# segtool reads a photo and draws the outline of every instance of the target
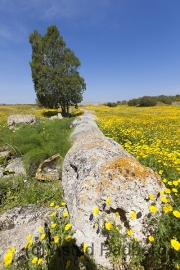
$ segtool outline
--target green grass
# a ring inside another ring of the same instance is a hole
[[[72,131],[70,125],[74,118],[67,118],[51,120],[43,118],[38,118],[37,123],[33,125],[28,125],[24,124],[19,126],[19,129],[9,129],[4,121],[0,121],[0,151],[9,150],[12,156],[12,160],[18,157],[22,157],[27,172],[27,176],[15,176],[11,175],[7,178],[0,180],[0,215],[7,209],[20,205],[22,206],[30,204],[34,204],[38,206],[48,206],[52,200],[61,201],[63,194],[61,186],[61,181],[39,181],[34,178],[37,168],[41,162],[55,154],[59,153],[62,158],[58,159],[61,166],[62,166],[63,159],[72,145],[69,139],[70,134]],[[0,157],[0,166],[5,168],[8,163],[5,157]]]
[[[6,147],[6,149],[10,150],[15,157],[19,156],[23,156],[24,164],[28,175],[33,176],[38,166],[42,161],[55,154],[59,153],[63,158],[72,145],[68,138],[73,129],[70,129],[70,124],[74,118],[66,118],[68,119],[54,120],[40,120],[34,125],[22,125],[18,130],[10,129],[7,127],[0,129],[0,147],[3,151]]]
[[[21,205],[22,206],[33,204],[37,206],[49,206],[50,201],[60,201],[63,194],[60,181],[42,182],[38,181],[34,178],[27,178],[20,176],[14,177],[12,176],[8,178],[1,179],[0,184],[0,214],[1,214],[8,209]]]

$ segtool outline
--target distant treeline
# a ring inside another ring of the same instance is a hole
[[[115,107],[118,105],[124,105],[126,104],[130,106],[153,106],[157,105],[158,102],[163,103],[171,106],[172,102],[180,102],[180,95],[178,94],[174,96],[158,95],[160,96],[145,96],[137,98],[137,99],[135,98],[128,101],[124,100],[122,101],[112,102],[108,102],[104,105],[106,105],[110,107]]]

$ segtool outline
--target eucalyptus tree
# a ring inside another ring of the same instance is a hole
[[[81,65],[79,60],[71,49],[67,48],[64,40],[56,26],[52,25],[47,28],[47,32],[44,36],[40,35],[37,30],[30,34],[29,39],[32,49],[32,60],[30,63],[35,92],[36,92],[37,99],[44,107],[51,108],[56,108],[61,107],[63,116],[69,116],[69,106],[73,105],[75,106],[82,101],[83,98],[82,95],[86,87],[85,81],[80,75],[78,71]]]

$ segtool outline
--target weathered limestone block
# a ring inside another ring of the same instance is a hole
[[[23,165],[23,160],[20,156],[20,158],[16,158],[12,161],[14,162],[12,162],[6,166],[5,171],[8,170],[12,170],[13,172],[13,174],[14,176],[19,175],[26,175],[26,171]],[[6,177],[5,175],[4,177]]]
[[[74,141],[79,141],[84,138],[84,139],[90,135],[97,136],[104,136],[102,132],[101,132],[97,126],[97,125],[94,120],[97,120],[95,116],[91,113],[86,111],[84,114],[73,121],[72,127],[76,127],[71,135],[71,139]]]
[[[11,127],[15,125],[15,124],[24,123],[28,124],[32,124],[36,123],[36,119],[35,115],[29,114],[17,114],[9,116],[7,122],[9,127]]]
[[[120,145],[111,139],[104,136],[98,129],[94,121],[91,125],[92,115],[88,121],[86,116],[81,116],[80,120],[75,121],[75,129],[72,135],[72,139],[74,140],[74,144],[65,157],[63,165],[62,182],[65,199],[70,216],[71,223],[76,231],[75,235],[78,244],[85,243],[94,248],[94,257],[97,263],[106,267],[112,270],[112,266],[107,258],[105,258],[105,251],[101,253],[105,237],[97,233],[95,228],[93,228],[94,224],[92,217],[93,210],[97,205],[100,209],[100,213],[104,213],[103,208],[106,198],[110,198],[111,202],[109,211],[106,211],[107,218],[111,218],[116,211],[121,215],[116,218],[117,222],[123,226],[124,230],[132,228],[134,235],[137,239],[142,240],[149,234],[147,226],[147,219],[149,219],[149,206],[153,203],[148,199],[149,194],[153,194],[155,198],[154,202],[159,211],[161,208],[161,202],[159,198],[159,191],[165,188],[159,175],[148,168],[142,165]],[[137,219],[131,219],[130,214],[133,209],[137,214]]]
[[[3,262],[3,257],[9,248],[14,247],[16,248],[16,252],[18,252],[25,247],[27,242],[26,237],[28,234],[32,234],[33,242],[36,237],[40,236],[39,227],[44,227],[44,223],[50,225],[50,220],[49,216],[51,209],[46,207],[42,207],[38,208],[33,205],[28,205],[30,206],[18,207],[12,208],[3,213],[0,217],[0,226],[1,230],[0,237],[0,262]],[[57,212],[62,213],[63,208],[59,208]]]

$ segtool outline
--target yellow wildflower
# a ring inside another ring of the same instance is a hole
[[[152,194],[149,194],[149,199],[152,200],[156,197]]]
[[[165,197],[161,197],[161,201],[164,203],[167,203],[168,201],[169,200]]]
[[[112,230],[110,229],[114,226],[113,225],[110,221],[108,222],[107,222],[105,226],[107,230]]]
[[[64,202],[62,202],[61,205],[64,206],[67,204]]]
[[[110,200],[108,197],[105,202],[107,206],[108,205],[109,205],[111,201]]]
[[[14,253],[16,249],[17,248],[11,247],[8,251],[7,253]]]
[[[173,185],[178,186],[178,181],[173,181]]]
[[[27,249],[34,243],[32,242],[34,241],[30,240],[26,243],[25,248],[26,249]]]
[[[163,210],[166,214],[167,213],[173,210],[172,206],[170,205],[165,205],[167,206],[163,206]]]
[[[37,264],[38,262],[38,265],[42,263],[43,259],[41,258],[39,258]]]
[[[175,188],[172,188],[172,191],[176,193],[179,191]]]
[[[13,254],[12,253],[8,253],[4,255],[4,266],[7,266],[11,264],[13,259]]]
[[[119,213],[117,212],[114,213],[116,214],[114,215],[119,216]]]
[[[57,205],[53,208],[58,209],[59,207],[59,205]]]
[[[136,218],[136,212],[135,211],[131,211],[130,216],[133,220],[134,219]]]
[[[157,210],[156,206],[152,205],[149,207],[149,209],[152,213],[156,213],[157,211]]]
[[[85,253],[87,250],[88,246],[89,245],[85,244],[83,246],[83,252]]]
[[[176,210],[174,210],[173,213],[174,216],[178,218],[180,218],[180,211]]]
[[[95,207],[93,211],[94,215],[97,215],[99,212],[99,207]]]
[[[50,205],[50,207],[53,207],[54,206],[54,202],[51,202]]]
[[[56,227],[56,225],[58,224],[54,223],[50,225],[52,226],[51,227],[52,229]]]
[[[38,257],[34,257],[32,260],[32,264],[36,264],[38,261]]]
[[[64,239],[68,242],[70,242],[72,238],[73,237],[69,235]]]
[[[177,251],[179,251],[180,249],[180,243],[175,239],[171,239],[171,246]]]
[[[53,212],[49,215],[52,217],[54,217],[56,213],[54,212]]]
[[[55,244],[59,243],[59,237],[58,236],[54,236],[54,243],[57,243]]]
[[[64,217],[68,217],[69,216],[68,212],[64,212],[63,215]]]
[[[130,236],[132,236],[133,232],[131,229],[129,230],[127,230],[127,234]]]
[[[39,232],[42,232],[44,229],[42,226],[39,228]]]
[[[42,234],[40,238],[41,240],[45,240],[44,239],[46,236],[46,234]]]
[[[29,240],[32,238],[32,234],[28,234],[30,235],[27,235],[26,239]]]
[[[170,194],[171,192],[171,190],[167,188],[164,190],[165,193]]]
[[[72,226],[72,225],[68,223],[65,227],[65,229],[66,231],[70,229]]]
[[[153,236],[149,236],[148,238],[150,242],[154,242],[154,237]]]

